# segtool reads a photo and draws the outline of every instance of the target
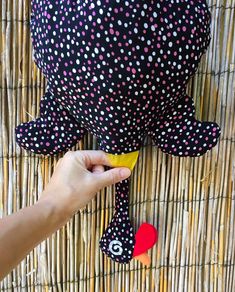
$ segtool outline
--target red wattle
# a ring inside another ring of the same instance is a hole
[[[134,247],[133,256],[134,257],[144,253],[149,249],[153,247],[153,245],[157,242],[158,234],[156,228],[152,225],[148,223],[143,223],[140,227],[135,235],[135,240],[136,242]]]

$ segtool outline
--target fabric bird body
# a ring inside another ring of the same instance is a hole
[[[113,166],[127,166],[132,170],[137,160],[139,151],[147,134],[153,140],[154,144],[164,152],[171,155],[196,157],[204,154],[217,144],[221,129],[215,122],[200,121],[195,118],[195,108],[193,98],[186,94],[186,87],[189,80],[195,73],[202,56],[206,51],[210,42],[210,31],[211,15],[205,0],[170,0],[150,0],[146,1],[136,0],[62,1],[53,1],[33,0],[30,25],[34,61],[45,76],[48,82],[46,90],[40,101],[40,116],[34,120],[18,125],[15,130],[17,143],[22,147],[37,154],[52,155],[67,150],[78,143],[88,131],[96,136],[100,149],[106,152]],[[157,230],[150,224],[144,223],[135,235],[129,218],[128,207],[129,179],[116,184],[115,212],[113,218],[100,241],[101,250],[114,260],[121,263],[127,263],[134,257],[144,256],[144,263],[150,262],[146,259],[146,251],[153,246],[157,239]],[[146,239],[144,243],[141,237]]]

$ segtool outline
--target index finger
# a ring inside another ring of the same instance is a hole
[[[105,151],[99,150],[80,150],[74,152],[77,157],[83,160],[83,161],[88,169],[90,167],[93,165],[104,165],[112,167],[111,161],[110,161],[108,156]]]

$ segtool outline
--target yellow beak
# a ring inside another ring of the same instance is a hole
[[[105,154],[108,156],[110,162],[113,167],[127,167],[132,170],[133,170],[134,167],[137,161],[139,153],[139,151],[135,151],[133,152],[122,154],[116,155],[108,153]]]

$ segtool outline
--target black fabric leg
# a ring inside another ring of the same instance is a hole
[[[35,153],[40,154],[47,155],[51,155],[67,150],[75,145],[81,140],[87,131],[87,130],[80,125],[69,113],[63,106],[56,101],[53,95],[50,91],[46,91],[41,100],[40,105],[40,117],[28,122],[19,124],[15,129],[16,142],[22,147]]]
[[[221,131],[220,127],[215,122],[205,122],[196,120],[194,116],[195,114],[195,109],[193,99],[187,95],[178,101],[178,103],[166,114],[154,121],[150,128],[148,135],[152,138],[156,145],[164,152],[176,156],[188,156],[192,157],[196,156],[200,156],[204,154],[217,144]]]

